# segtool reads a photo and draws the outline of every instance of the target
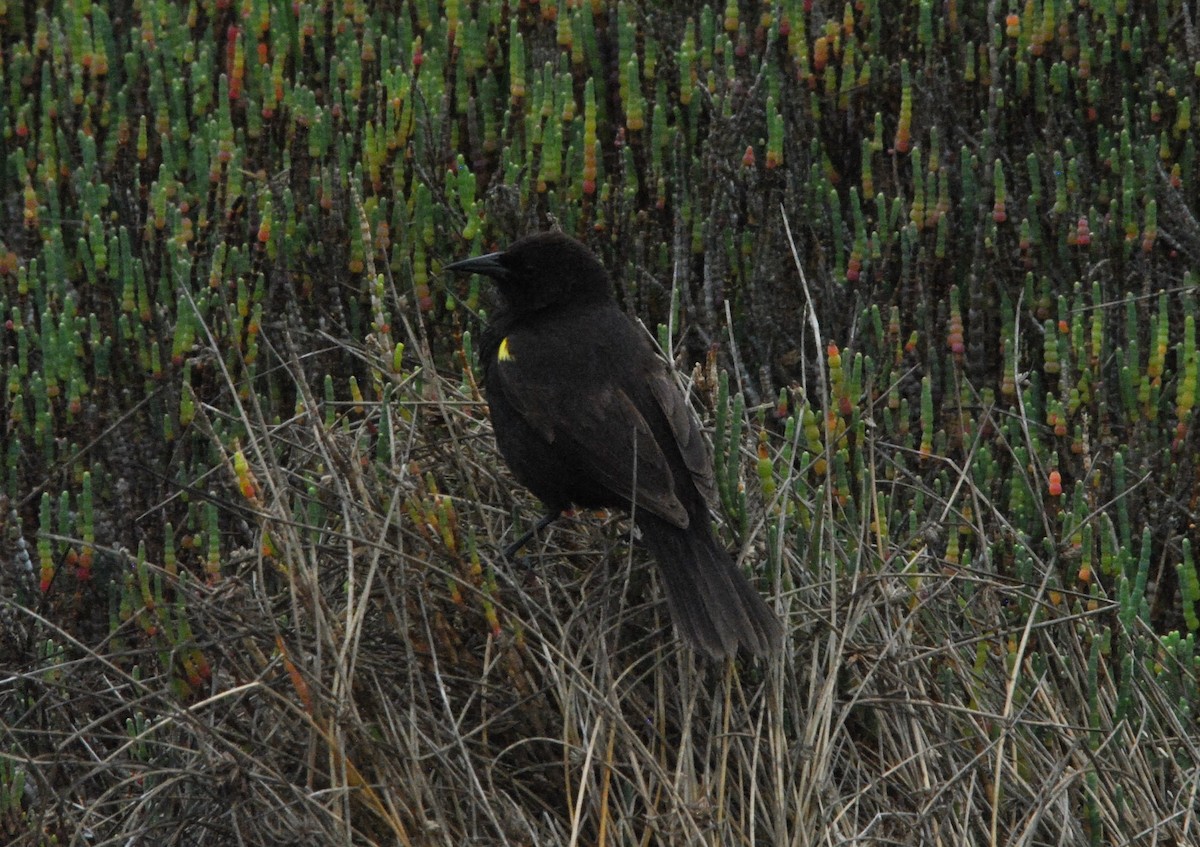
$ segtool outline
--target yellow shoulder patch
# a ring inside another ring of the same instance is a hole
[[[510,351],[508,339],[506,336],[501,342],[499,346],[497,357],[498,361],[506,361],[513,360],[514,358]]]

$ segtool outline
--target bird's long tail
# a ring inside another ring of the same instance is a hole
[[[723,658],[736,652],[739,646],[756,655],[766,655],[778,649],[782,636],[782,629],[776,616],[739,570],[728,553],[721,548],[702,518],[694,518],[690,528],[681,529],[651,514],[642,513],[637,519],[645,544],[656,558],[665,588],[669,611],[679,633],[696,648],[715,658]]]

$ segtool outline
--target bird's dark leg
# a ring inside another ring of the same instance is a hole
[[[515,554],[540,532],[557,519],[561,514],[561,510],[553,510],[546,513],[535,526],[514,542],[506,547],[503,552],[504,558],[510,561],[515,561]]]

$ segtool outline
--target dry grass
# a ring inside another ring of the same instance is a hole
[[[894,540],[811,483],[808,468],[780,470],[779,496],[755,503],[755,427],[742,448],[753,516],[743,556],[792,632],[782,655],[770,663],[709,664],[678,647],[644,553],[630,543],[628,522],[586,514],[559,522],[514,565],[496,554],[538,509],[512,482],[495,452],[483,405],[467,374],[437,374],[419,327],[408,329],[405,371],[390,378],[388,403],[340,406],[328,420],[295,353],[286,353],[305,413],[282,423],[263,422],[249,405],[224,422],[211,407],[199,419],[213,434],[239,422],[258,490],[238,528],[246,548],[222,562],[220,580],[163,578],[212,670],[205,687],[182,697],[172,671],[178,657],[155,652],[128,622],[112,637],[84,643],[28,604],[6,602],[7,633],[0,700],[4,748],[0,829],[11,844],[118,844],[905,845],[1200,844],[1196,733],[1139,663],[1125,719],[1119,721],[1114,604],[1052,600],[1046,577],[1054,568],[1029,550],[1037,578],[1028,584],[1001,577],[983,555],[977,569],[951,567],[933,553],[945,543],[937,521],[924,537]],[[1012,555],[1003,519],[963,473],[952,492],[926,490],[933,518],[972,504],[979,549]],[[866,443],[861,501],[898,486],[927,487],[919,478],[887,479],[889,445]],[[369,348],[342,352],[376,366],[387,358]],[[772,585],[761,576],[765,560],[781,565]]]

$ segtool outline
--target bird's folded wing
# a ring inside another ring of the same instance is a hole
[[[700,429],[684,395],[664,368],[660,373],[656,374],[649,379],[649,386],[671,429],[685,464],[697,488],[712,507],[718,503],[718,495],[715,483],[713,468],[708,448],[703,439]]]
[[[506,398],[527,422],[552,443],[569,438],[574,455],[592,479],[618,496],[634,503],[637,509],[646,509],[663,519],[682,528],[689,524],[687,512],[675,493],[671,469],[647,422],[626,392],[612,385],[569,398],[524,379],[520,369],[506,367],[498,370]]]

